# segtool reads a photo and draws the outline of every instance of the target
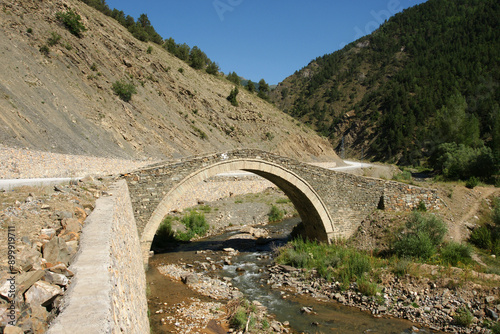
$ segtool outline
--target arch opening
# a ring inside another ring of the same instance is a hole
[[[174,209],[174,203],[188,190],[196,187],[198,183],[218,174],[238,170],[250,172],[270,181],[283,191],[293,204],[301,218],[303,225],[303,233],[309,238],[328,242],[334,238],[334,227],[328,211],[322,200],[312,187],[301,177],[279,165],[267,161],[243,159],[220,162],[201,168],[178,182],[163,198],[152,214],[141,236],[141,245],[145,262],[147,263],[149,253],[154,236],[163,218]]]

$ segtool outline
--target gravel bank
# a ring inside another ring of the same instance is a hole
[[[0,179],[40,178],[81,177],[88,175],[105,175],[121,173],[130,171],[155,162],[152,160],[148,160],[138,161],[79,155],[71,155],[5,147],[0,144]]]

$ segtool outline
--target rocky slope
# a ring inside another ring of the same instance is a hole
[[[0,1],[0,46],[2,61],[0,65],[0,118],[1,122],[0,143],[12,147],[24,147],[51,152],[135,158],[151,157],[160,158],[172,158],[210,151],[219,151],[243,147],[254,147],[305,160],[334,160],[336,156],[330,144],[306,127],[301,126],[270,104],[241,89],[237,98],[240,106],[234,107],[226,99],[233,85],[221,76],[216,77],[193,69],[157,45],[140,42],[117,22],[77,0],[56,0],[46,1],[30,0],[12,2]],[[70,9],[79,14],[86,30],[81,38],[72,35],[56,17],[56,12],[65,12]],[[133,83],[137,90],[130,102],[125,102],[113,93],[112,84],[119,80]],[[49,39],[58,35],[62,37],[50,47]],[[42,46],[49,46],[48,55],[40,51]]]

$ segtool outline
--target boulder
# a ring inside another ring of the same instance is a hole
[[[199,279],[197,274],[187,274],[182,277],[182,281],[183,283],[188,285],[195,284],[199,282]]]
[[[64,287],[68,285],[69,281],[67,277],[65,275],[57,273],[54,273],[49,270],[45,270],[44,275],[44,277],[43,275],[45,281],[55,285],[64,286]]]
[[[75,233],[80,233],[82,228],[82,226],[80,222],[77,218],[66,218],[62,220],[61,224],[65,231],[68,233],[74,232]]]
[[[23,273],[19,275],[16,278],[16,283],[18,290],[18,294],[22,294],[38,281],[43,277],[45,272],[42,270],[35,270],[37,271],[32,271]]]
[[[67,277],[73,277],[74,275],[74,273],[68,269],[66,265],[62,263],[54,265],[48,267],[48,270],[54,273],[57,273],[65,275]]]
[[[35,249],[27,247],[23,249],[20,253],[17,254],[16,259],[16,267],[21,271],[28,271],[32,269],[32,268],[39,269],[41,268],[41,262],[42,254]]]
[[[15,326],[7,325],[4,330],[3,333],[6,334],[24,334],[24,332],[22,328]]]
[[[59,286],[53,285],[47,282],[43,281],[37,281],[25,294],[25,298],[26,302],[33,306],[34,305],[48,306],[56,296],[63,294],[63,290]]]
[[[53,237],[50,241],[43,245],[42,249],[43,253],[43,256],[47,262],[54,263],[61,262],[67,265],[69,263],[71,256],[66,245],[66,242],[62,239],[58,237]]]

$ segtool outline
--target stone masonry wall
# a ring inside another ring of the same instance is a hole
[[[326,205],[336,228],[336,237],[349,237],[363,219],[376,208],[382,207],[386,210],[411,210],[423,200],[428,209],[439,209],[439,200],[436,191],[396,182],[364,177],[330,170],[300,162],[296,160],[257,150],[239,150],[237,151],[212,154],[203,156],[191,157],[175,163],[161,163],[142,170],[124,176],[129,184],[138,230],[140,235],[152,214],[164,196],[177,184],[186,177],[200,169],[217,163],[221,161],[226,161],[246,159],[259,160],[276,164],[297,175],[310,184]]]
[[[126,182],[122,180],[116,183],[110,191],[111,196],[102,197],[97,201],[95,209],[85,222],[81,239],[80,250],[74,263],[70,269],[75,272],[75,278],[65,298],[63,311],[49,329],[48,333],[52,334],[103,333],[150,333],[147,312],[146,281],[139,240],[128,189]]]

